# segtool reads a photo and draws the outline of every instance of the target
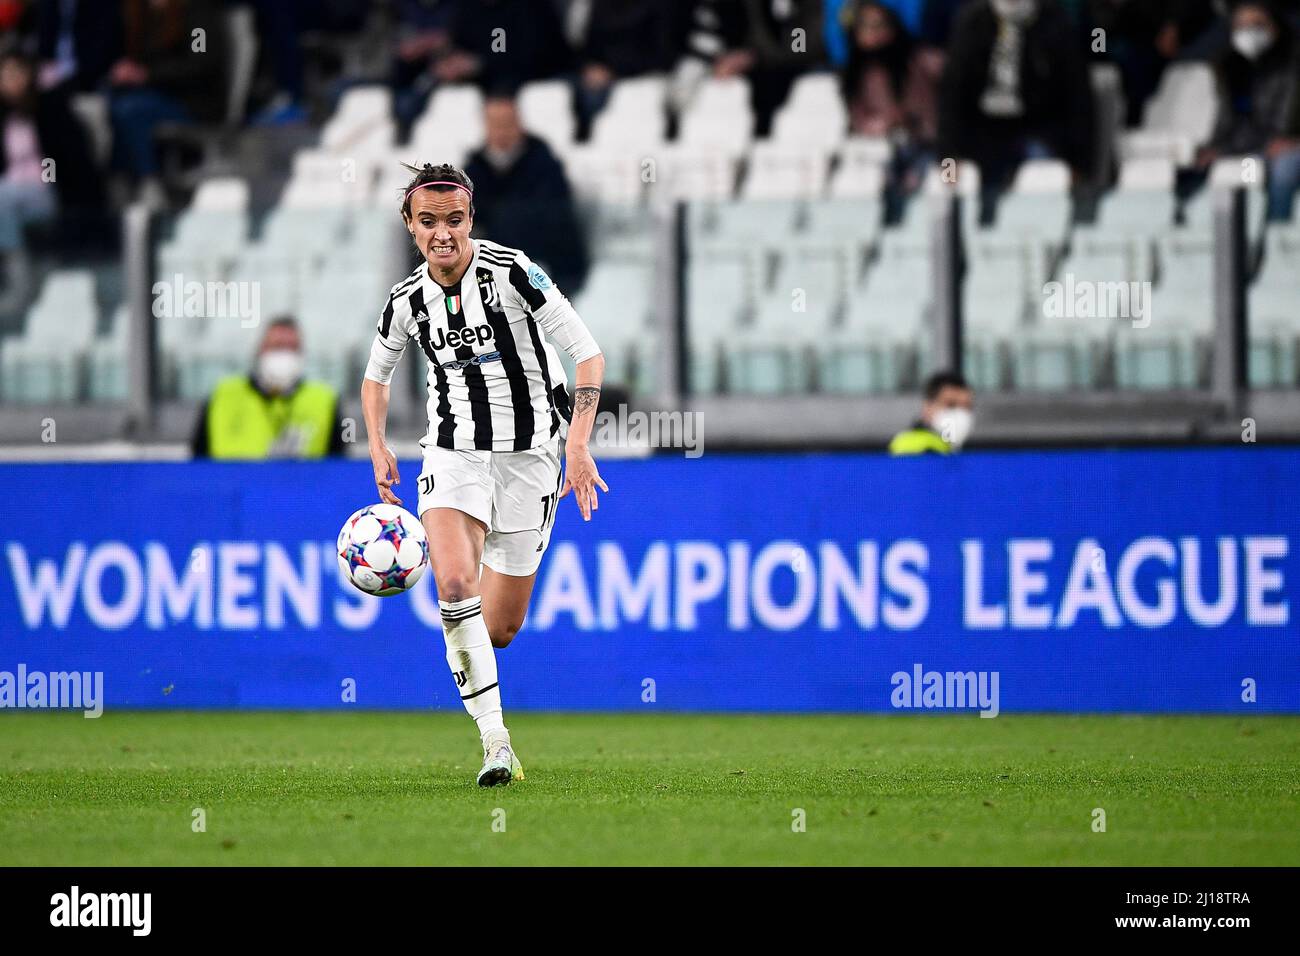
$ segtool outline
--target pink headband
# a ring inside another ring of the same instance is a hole
[[[436,181],[419,184],[408,190],[404,197],[404,202],[408,199],[412,193],[421,188],[432,186],[450,186],[464,190],[469,195],[472,201],[472,191],[462,184],[449,181]]]

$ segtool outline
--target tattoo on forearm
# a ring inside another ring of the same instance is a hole
[[[581,386],[575,389],[574,410],[575,417],[590,410],[594,410],[598,403],[601,390],[599,386]]]

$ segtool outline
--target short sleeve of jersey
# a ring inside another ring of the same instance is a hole
[[[600,349],[583,321],[564,294],[560,291],[542,268],[534,263],[523,253],[519,252],[510,268],[510,285],[521,306],[528,311],[545,331],[577,364],[600,354]]]
[[[364,377],[382,384],[388,384],[410,337],[409,308],[405,304],[405,298],[398,291],[402,284],[395,286],[384,309],[381,313]]]

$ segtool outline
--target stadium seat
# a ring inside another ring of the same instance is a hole
[[[723,354],[730,392],[748,394],[774,394],[806,391],[810,388],[814,349],[841,317],[848,294],[848,264],[845,249],[840,245],[792,244],[782,246],[771,284],[758,295],[754,322],[737,334]]]
[[[828,189],[830,197],[862,197],[879,198],[883,191],[892,148],[888,140],[881,138],[853,137],[845,142],[837,153],[837,165],[831,177]]]
[[[1174,225],[1175,199],[1174,191],[1175,169],[1172,161],[1161,159],[1136,159],[1123,162],[1117,187],[1101,200],[1096,226],[1103,231],[1128,235],[1152,236],[1165,232]]]
[[[754,119],[751,106],[748,81],[741,76],[722,79],[709,78],[702,82],[680,119],[679,143],[696,148],[702,152],[718,154],[732,158],[739,156],[748,148],[753,137]]]
[[[733,246],[740,250],[777,245],[786,241],[795,230],[803,204],[792,199],[742,200],[721,202],[694,201],[687,206],[687,238],[691,246],[701,242],[716,246]]]
[[[1164,159],[1184,167],[1191,165],[1199,148],[1210,138],[1216,119],[1218,99],[1213,69],[1205,63],[1188,61],[1170,64],[1163,73],[1158,89],[1145,105],[1142,128],[1123,135],[1121,142],[1121,157],[1125,160],[1145,158]]]
[[[771,140],[829,153],[838,147],[847,135],[848,115],[840,90],[838,77],[831,73],[810,73],[799,77],[795,82],[786,101],[777,111],[773,120]]]
[[[249,241],[248,184],[238,177],[223,177],[206,180],[201,184],[189,206],[175,216],[171,238],[160,242],[157,248],[157,275],[160,280],[171,282],[178,273],[186,281],[224,281],[234,260]]]
[[[909,199],[898,228],[909,237],[909,241],[929,240],[934,206],[932,200],[948,192],[954,193],[961,201],[961,226],[963,235],[971,235],[978,229],[980,196],[982,179],[978,167],[972,162],[962,161],[949,168],[936,167],[928,172],[921,191]]]
[[[1186,201],[1183,207],[1183,223],[1188,230],[1210,231],[1213,223],[1214,209],[1213,195],[1216,190],[1243,187],[1246,198],[1246,236],[1249,247],[1256,250],[1263,237],[1267,213],[1267,196],[1263,187],[1266,166],[1263,157],[1242,156],[1221,158],[1213,164],[1206,185]]]
[[[668,148],[665,161],[658,173],[659,180],[666,189],[662,194],[673,200],[726,200],[734,196],[737,176],[737,160],[733,157],[698,145],[678,143]]]
[[[573,146],[576,134],[576,121],[574,116],[572,87],[565,80],[544,80],[527,83],[520,89],[517,102],[522,124],[526,130],[544,140],[556,154],[562,156]]]
[[[654,157],[647,157],[619,147],[608,149],[593,143],[573,147],[563,158],[567,177],[576,195],[589,201],[599,201],[617,204],[634,204],[643,200],[645,185],[652,170],[657,180],[658,171],[654,166]]]
[[[748,170],[740,191],[741,197],[747,199],[808,199],[822,195],[826,187],[829,153],[807,145],[797,145],[781,142],[764,141],[756,144],[749,155]]]
[[[392,95],[389,87],[378,85],[357,86],[345,92],[333,114],[322,129],[319,142],[323,150],[343,156],[356,155],[358,151],[383,151],[391,149],[395,140],[396,126],[392,116]]]
[[[1160,281],[1154,288],[1148,327],[1136,327],[1132,318],[1121,318],[1116,325],[1115,357],[1117,386],[1127,389],[1190,389],[1208,384],[1209,341],[1213,323],[1213,243],[1210,237],[1177,231],[1156,239]]]
[[[94,402],[121,402],[129,396],[129,368],[128,345],[129,323],[127,307],[123,305],[114,310],[111,326],[107,334],[94,338],[89,352],[87,397]]]
[[[464,84],[441,85],[434,90],[424,111],[411,130],[410,149],[418,158],[413,164],[444,162],[443,155],[464,155],[481,145],[484,139],[483,96],[478,86]]]
[[[329,271],[303,288],[297,313],[302,332],[306,373],[312,377],[323,381],[338,390],[354,388],[359,380],[374,336],[377,319],[391,284],[382,272],[365,270],[354,267]]]
[[[1295,268],[1300,259],[1300,231],[1288,224],[1275,224],[1269,227],[1264,240],[1264,256],[1258,277],[1248,293],[1248,363],[1249,383],[1252,388],[1293,388],[1300,382],[1300,318],[1295,304],[1300,301],[1300,269]]]
[[[860,282],[850,275],[851,290],[842,322],[832,326],[818,345],[818,371],[821,390],[832,393],[894,392],[915,384],[919,370],[919,357],[932,295],[929,241],[896,228],[882,231],[877,255]]]
[[[1009,190],[998,203],[992,228],[996,232],[1016,235],[1044,242],[1055,248],[1063,244],[1071,226],[1071,173],[1067,164],[1058,160],[1034,160],[1022,164]]]
[[[966,374],[974,388],[980,391],[998,391],[1014,383],[1009,357],[1011,347],[1024,331],[1031,304],[1040,293],[1044,271],[1038,260],[1043,256],[1041,247],[1017,237],[1004,234],[974,236],[966,245],[967,275],[962,288]]]
[[[883,227],[884,205],[879,193],[872,196],[810,200],[804,208],[803,236],[812,241],[840,243],[855,257],[872,249],[879,238]]]
[[[635,394],[646,394],[653,391],[657,383],[659,343],[653,328],[654,284],[654,264],[651,259],[602,256],[593,266],[581,290],[573,299],[573,305],[601,346],[606,362],[605,380],[625,385]]]
[[[666,140],[667,118],[665,100],[666,80],[659,76],[643,76],[617,81],[613,87],[606,105],[596,117],[592,127],[591,144],[596,147],[603,147],[624,152],[653,149],[661,146]]]
[[[85,359],[92,342],[98,320],[94,274],[83,270],[57,270],[48,275],[35,302],[27,313],[21,335],[4,340],[0,358],[0,394],[6,402],[29,404],[45,402],[73,402],[81,397]]]
[[[722,374],[723,358],[750,319],[754,305],[753,291],[757,281],[756,257],[730,247],[714,249],[693,246],[685,272],[685,291],[688,361],[691,388],[698,394],[717,393],[725,384]]]

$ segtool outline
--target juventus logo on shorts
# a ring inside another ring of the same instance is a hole
[[[501,302],[499,292],[494,277],[489,270],[479,270],[478,280],[484,305],[490,309],[499,309]]]
[[[458,688],[463,688],[467,681],[466,671],[459,671],[453,672],[453,676],[456,682]]]

